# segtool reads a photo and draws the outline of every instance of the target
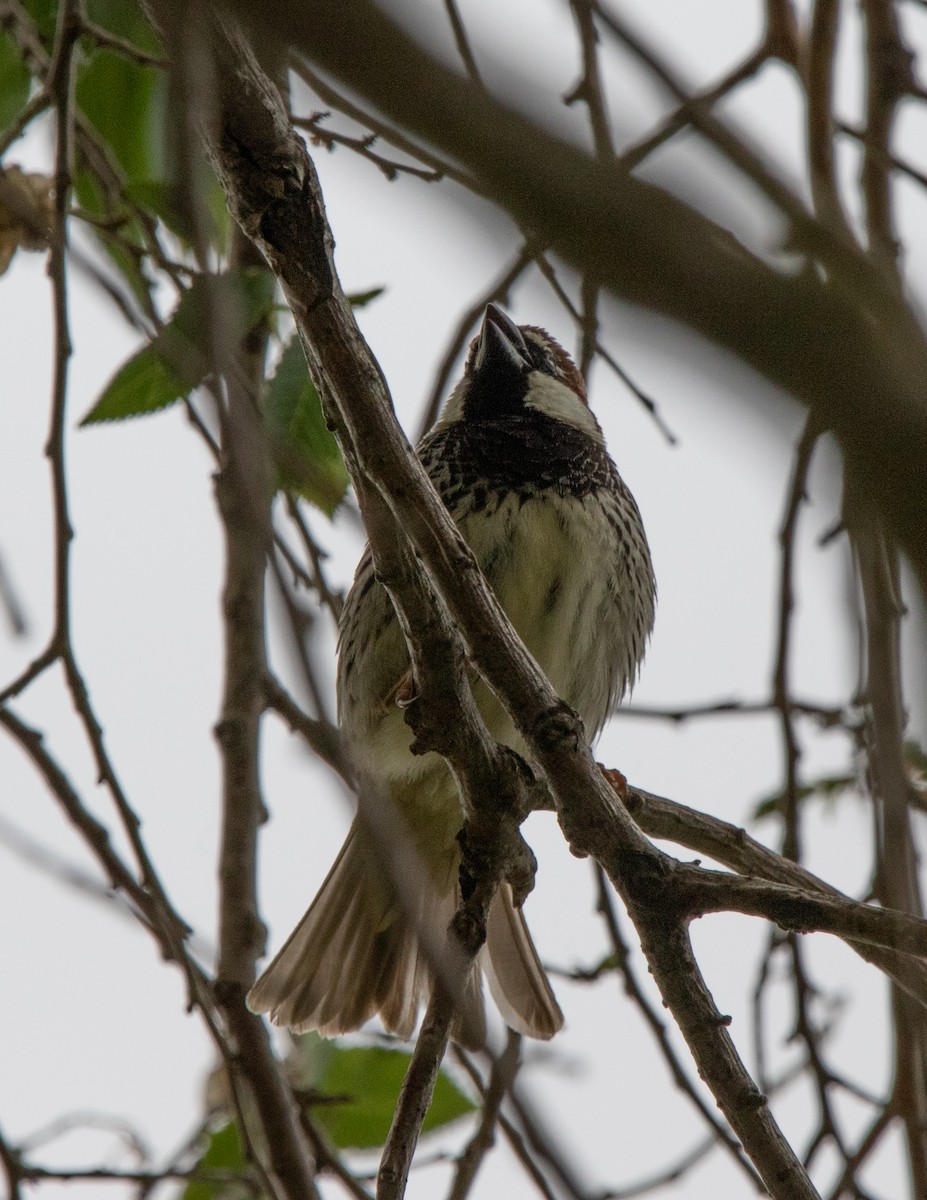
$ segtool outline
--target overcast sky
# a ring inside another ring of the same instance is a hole
[[[125,787],[144,820],[144,836],[175,904],[208,943],[215,937],[218,761],[213,735],[221,686],[221,549],[212,496],[210,459],[179,408],[143,421],[78,431],[75,426],[136,340],[105,300],[73,275],[73,360],[68,452],[74,522],[75,644]],[[652,547],[659,588],[657,624],[634,703],[665,706],[769,694],[776,616],[777,531],[802,412],[736,364],[722,362],[689,334],[610,301],[603,311],[605,343],[653,398],[679,443],[671,448],[649,415],[600,362],[595,369],[590,397],[619,468],[638,500]],[[196,1120],[213,1051],[197,1017],[186,1015],[180,972],[161,963],[150,939],[117,910],[61,885],[0,843],[0,999],[0,1123],[14,1142],[63,1112],[120,1113],[162,1151],[179,1142]],[[518,246],[506,223],[456,194],[403,177],[390,185],[372,166],[342,151],[316,154],[346,290],[388,289],[358,317],[390,383],[400,419],[413,437],[444,344],[457,320]],[[671,1083],[636,1013],[611,978],[591,988],[555,980],[568,1028],[549,1047],[527,1048],[526,1083],[593,1188],[627,1184],[700,1141],[701,1129]],[[0,284],[0,326],[7,395],[0,414],[0,554],[28,614],[29,632],[19,640],[0,627],[0,682],[10,678],[45,645],[51,621],[51,509],[45,459],[51,355],[50,297],[42,256],[21,254]],[[635,783],[740,824],[782,782],[782,750],[773,718],[700,719],[679,727],[624,716],[605,729],[597,755]],[[263,731],[264,782],[273,817],[263,836],[261,889],[271,948],[277,948],[320,884],[351,819],[330,779],[270,715]],[[844,543],[816,544],[837,517],[836,456],[826,446],[817,455],[799,539],[799,606],[792,666],[797,696],[843,704],[854,687],[856,666]],[[536,815],[527,830],[541,863],[537,889],[526,910],[541,956],[557,966],[591,965],[606,952],[587,865],[568,855],[552,816]],[[754,6],[739,0],[647,0],[636,15],[698,85],[715,80],[750,50],[758,31]],[[463,3],[478,48],[493,45],[497,65],[518,54],[524,78],[544,81],[553,99],[575,83],[572,36],[554,4],[520,0],[501,5]],[[879,1091],[889,1078],[882,980],[834,940],[814,939],[814,971],[847,1001],[832,1052],[847,1046],[860,1081]],[[749,996],[766,931],[745,918],[716,916],[693,931],[703,967],[748,1064],[753,1064]],[[0,737],[0,819],[93,876],[92,861],[18,750]],[[869,817],[861,802],[808,810],[809,867],[854,895],[868,880]],[[783,69],[769,69],[723,107],[764,145],[772,144],[786,169],[798,168],[800,113],[796,86]],[[116,826],[54,672],[28,691],[17,711],[39,726],[108,825]],[[742,235],[754,237],[762,218],[682,143],[649,173],[685,160]],[[516,320],[543,325],[572,348],[574,332],[544,282],[519,286],[510,309]],[[681,1200],[752,1195],[744,1178],[719,1153],[671,1194]],[[311,518],[338,582],[348,582],[362,539],[352,521]],[[58,1164],[128,1164],[110,1132],[63,1138],[45,1156]],[[847,739],[802,725],[805,779],[848,768]],[[631,73],[610,81],[615,110],[631,131],[656,110],[656,95]],[[899,191],[916,285],[927,253],[923,195],[905,184]],[[530,1193],[504,1154],[489,1161],[479,1195]],[[879,1195],[901,1194],[895,1144],[889,1138],[869,1172]],[[800,1128],[810,1099],[799,1087],[779,1113],[788,1134]],[[48,165],[46,142],[34,135],[12,157],[38,170]],[[435,1166],[415,1175],[410,1197],[442,1195]],[[773,1023],[771,1052],[787,1064],[784,1019]],[[483,61],[491,84],[518,86],[493,68],[488,52]],[[916,146],[919,118],[904,118],[904,136]],[[118,1197],[120,1188],[100,1184],[81,1193]],[[927,30],[911,6],[911,39]],[[856,102],[850,80],[843,85],[847,116]],[[766,822],[750,832],[773,840],[778,830]],[[273,653],[285,673],[286,648],[274,641]],[[544,1075],[530,1070],[532,1058],[553,1065]]]

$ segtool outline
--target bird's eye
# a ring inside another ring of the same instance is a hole
[[[528,342],[530,356],[533,367],[555,377],[560,377],[561,373],[553,354],[545,347],[533,341]]]

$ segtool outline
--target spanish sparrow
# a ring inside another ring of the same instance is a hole
[[[562,699],[579,714],[593,739],[636,675],[654,619],[655,585],[650,555],[638,508],[605,448],[601,430],[587,403],[583,378],[567,353],[544,330],[516,325],[495,306],[489,304],[466,366],[438,421],[417,449],[420,458],[516,630]],[[357,820],[317,897],[291,936],[247,996],[250,1007],[295,1030],[337,1034],[355,1029],[377,1012],[388,1030],[409,1038],[430,980],[414,927],[444,930],[453,914],[459,890],[461,804],[451,773],[439,755],[412,756],[410,731],[396,702],[397,686],[409,668],[407,650],[388,595],[376,580],[369,550],[361,558],[340,626],[338,684],[341,727],[360,769],[387,789],[426,870],[419,911],[410,920],[384,886],[365,845],[366,833]],[[490,909],[485,946],[479,960],[505,1022],[523,1034],[548,1039],[563,1025],[561,1013],[509,885],[503,883]],[[474,682],[474,697],[492,736],[527,757],[527,750],[502,706],[481,680]],[[478,995],[479,970],[475,971],[470,989]]]

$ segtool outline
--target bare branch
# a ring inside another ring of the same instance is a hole
[[[633,972],[629,952],[622,935],[603,870],[596,863],[595,872],[598,894],[597,908],[605,924],[617,968],[621,975],[625,991],[638,1008],[645,1023],[651,1031],[676,1087],[688,1098],[710,1129],[712,1142],[723,1146],[744,1171],[756,1189],[762,1191],[764,1186],[744,1156],[740,1146],[727,1127],[717,1119],[687,1074],[673,1046],[665,1025],[646,997]]]
[[[458,1158],[458,1164],[447,1200],[466,1200],[472,1189],[482,1162],[495,1143],[495,1131],[504,1099],[514,1081],[518,1066],[522,1036],[509,1029],[505,1049],[493,1062],[488,1082],[482,1094],[482,1115],[478,1126],[471,1139]]]
[[[309,353],[311,368],[360,492],[374,549],[385,549],[377,533],[387,515],[371,505],[370,480],[388,501],[390,511],[430,570],[453,617],[466,632],[470,653],[485,678],[507,705],[559,799],[561,823],[575,852],[595,854],[619,887],[637,925],[654,974],[722,1108],[774,1195],[810,1198],[816,1194],[739,1059],[695,963],[682,922],[668,930],[665,915],[652,900],[676,869],[640,835],[594,764],[576,716],[564,708],[521,646],[480,576],[473,559],[395,423],[381,374],[361,339],[331,261],[332,241],[312,164],[289,128],[280,102],[240,48],[219,74],[229,90],[222,102],[223,131],[216,149],[221,174],[237,218],[256,239],[281,281]],[[401,1167],[391,1159],[390,1187],[401,1177]],[[469,739],[468,772],[479,740]],[[417,679],[425,661],[412,657]],[[402,610],[413,594],[402,591]],[[248,91],[261,102],[247,106]]]
[[[453,33],[457,49],[468,75],[475,85],[483,87],[483,83],[463,20],[460,13],[456,0],[444,0],[445,7]]]
[[[833,93],[840,0],[815,0],[805,57],[804,70],[807,99],[807,138],[810,181],[815,211],[821,221],[831,224],[849,238],[853,237],[840,195],[835,167],[833,137],[834,129]]]
[[[503,202],[522,227],[529,227],[581,270],[597,269],[604,284],[630,300],[679,319],[726,347],[817,410],[824,426],[833,425],[853,471],[897,530],[923,583],[927,581],[927,536],[920,497],[910,486],[927,457],[927,418],[920,400],[922,378],[927,377],[927,349],[916,324],[878,268],[805,213],[794,197],[763,181],[796,230],[797,241],[827,265],[834,278],[826,285],[810,273],[788,277],[759,262],[711,224],[669,196],[556,140],[507,107],[467,86],[402,33],[379,8],[360,0],[348,9],[325,2],[302,7],[289,0],[269,0],[262,8],[262,29],[283,29],[306,53],[363,95],[375,96],[382,112],[459,161],[480,181],[480,191]],[[752,321],[743,322],[741,297],[751,296]],[[227,0],[247,14],[247,0]]]
[[[783,826],[783,855],[798,862],[801,857],[798,781],[797,769],[800,751],[794,724],[790,698],[789,665],[794,597],[793,576],[798,517],[801,504],[805,497],[805,489],[812,456],[818,435],[813,422],[808,420],[796,449],[793,474],[779,536],[781,559],[779,589],[779,612],[773,684],[773,700],[779,715],[785,759]]]

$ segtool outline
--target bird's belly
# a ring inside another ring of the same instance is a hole
[[[521,502],[516,495],[506,497],[495,513],[483,520],[477,513],[461,524],[463,532],[512,624],[560,697],[581,715],[590,738],[595,736],[605,721],[616,686],[616,650],[622,639],[614,576],[616,552],[612,530],[596,497],[575,498],[547,490]],[[480,687],[477,701],[493,735],[512,745],[515,731],[499,704],[488,700],[488,691]]]
[[[596,496],[579,499],[547,490],[526,498],[511,493],[461,517],[458,524],[511,623],[561,698],[580,714],[590,738],[595,737],[626,681],[627,633],[621,598],[627,594],[612,527]],[[409,750],[412,735],[395,701],[372,705],[363,697],[383,694],[378,681],[393,685],[408,661],[397,622],[385,616],[378,637],[359,651],[354,684],[343,687],[343,714],[347,733],[364,769],[395,788],[402,808],[409,802],[426,823],[460,809],[450,771],[437,755],[413,756]],[[504,708],[483,680],[472,677],[474,698],[492,736],[525,756],[526,748]],[[384,593],[370,593],[365,602],[390,604]]]

